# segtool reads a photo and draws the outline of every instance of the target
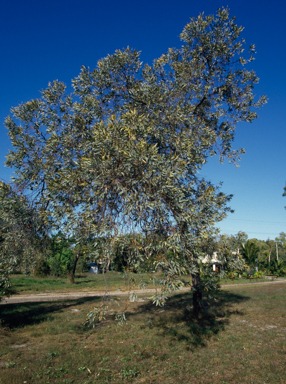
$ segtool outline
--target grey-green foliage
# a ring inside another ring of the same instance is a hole
[[[241,252],[242,248],[242,244],[246,243],[248,239],[248,235],[244,232],[243,231],[239,231],[237,234],[229,236],[228,239],[229,246],[231,251],[239,254]]]
[[[186,25],[181,35],[182,47],[171,48],[151,65],[143,64],[140,59],[140,52],[129,48],[120,50],[98,61],[96,68],[92,70],[83,66],[80,73],[73,81],[73,91],[71,95],[66,94],[64,84],[55,80],[42,93],[42,97],[20,105],[12,110],[14,118],[8,117],[5,122],[14,148],[8,155],[7,165],[16,168],[16,183],[33,191],[45,221],[71,230],[80,242],[91,236],[104,236],[112,242],[126,230],[141,232],[150,240],[144,251],[146,256],[156,254],[157,264],[164,267],[165,279],[161,284],[169,290],[174,288],[174,278],[185,272],[193,273],[193,290],[200,290],[198,262],[201,242],[213,235],[212,224],[224,218],[228,210],[227,204],[231,197],[220,192],[219,188],[197,174],[210,156],[218,155],[221,161],[225,158],[236,164],[243,149],[233,150],[232,143],[237,123],[243,121],[251,121],[258,116],[254,110],[266,102],[265,96],[255,101],[253,89],[258,80],[254,71],[246,69],[253,58],[255,48],[251,45],[248,56],[244,54],[246,42],[240,36],[243,28],[236,25],[234,18],[230,18],[228,9],[219,9],[216,15],[206,16],[201,15]],[[111,259],[112,253],[107,250],[105,257]],[[137,252],[139,259],[133,262],[140,262],[143,253]],[[160,242],[151,239],[158,234]]]
[[[11,286],[9,278],[10,274],[17,268],[21,268],[26,274],[34,266],[38,257],[41,253],[41,248],[43,248],[43,236],[45,228],[41,219],[27,197],[16,191],[8,184],[0,181],[0,297],[10,293]]]

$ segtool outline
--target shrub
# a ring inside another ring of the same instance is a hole
[[[79,259],[77,265],[77,272],[82,273],[87,273],[89,271],[90,267],[89,262],[83,257],[79,257]],[[71,265],[73,266],[73,262]]]
[[[38,260],[34,269],[34,276],[39,277],[44,277],[50,274],[50,268],[46,260],[42,258]]]
[[[254,278],[262,278],[264,276],[264,272],[262,271],[256,271],[254,274]]]
[[[60,262],[58,258],[54,257],[49,259],[50,272],[52,276],[57,277],[59,277],[63,275],[63,270]]]
[[[58,277],[67,275],[72,270],[74,257],[72,250],[63,247],[60,251],[53,256],[49,258],[48,263],[50,267],[51,273],[52,276]]]

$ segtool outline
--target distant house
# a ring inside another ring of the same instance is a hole
[[[89,264],[90,268],[88,272],[89,273],[97,274],[100,273],[100,267],[97,263],[93,262],[92,262]]]
[[[204,264],[208,264],[212,265],[213,271],[219,272],[221,262],[218,258],[217,252],[214,252],[211,256],[209,255],[204,256],[206,257],[201,258],[202,263]]]

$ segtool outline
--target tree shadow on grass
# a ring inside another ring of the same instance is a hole
[[[229,324],[231,315],[235,315],[244,316],[243,312],[236,309],[235,305],[250,299],[250,297],[244,296],[236,293],[224,291],[218,291],[214,299],[199,318],[194,318],[191,302],[191,293],[178,294],[171,297],[167,302],[165,307],[161,308],[155,307],[150,304],[141,305],[135,313],[128,314],[127,318],[133,315],[137,316],[147,312],[148,315],[142,328],[148,328],[157,329],[160,336],[165,337],[170,337],[170,342],[174,341],[185,342],[187,350],[193,350],[194,348],[206,346],[207,340],[225,330],[225,327]]]
[[[244,315],[244,313],[236,309],[235,306],[250,299],[249,297],[223,290],[216,293],[215,298],[201,317],[197,319],[193,316],[190,293],[181,293],[174,295],[166,302],[166,306],[162,308],[154,306],[150,301],[139,305],[131,311],[126,313],[127,321],[133,320],[140,322],[140,327],[147,330],[151,329],[157,331],[158,336],[169,338],[171,344],[174,342],[184,342],[188,350],[206,346],[207,340],[225,330],[225,327],[229,324],[229,320],[232,315]],[[101,301],[101,297],[87,297],[68,301],[64,300],[51,302],[40,302],[12,304],[4,304],[0,306],[0,318],[3,328],[15,329],[30,325],[42,323],[53,319],[53,315],[62,312],[71,307],[80,306],[87,303],[95,305]],[[85,331],[83,327],[80,331]]]
[[[24,327],[25,326],[38,324],[53,319],[53,313],[58,313],[70,307],[79,306],[89,302],[93,302],[98,301],[102,298],[99,297],[86,297],[67,301],[65,300],[49,302],[34,302],[11,304],[2,304],[0,307],[0,321],[3,328],[8,328],[11,330]]]

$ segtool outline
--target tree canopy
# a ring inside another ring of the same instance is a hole
[[[42,96],[12,109],[13,117],[9,116],[5,121],[13,146],[6,164],[16,170],[15,183],[25,189],[37,204],[38,210],[45,222],[70,232],[81,242],[91,236],[113,239],[127,231],[143,233],[149,240],[144,254],[155,253],[154,268],[162,266],[166,272],[162,291],[156,302],[162,302],[172,284],[172,278],[187,271],[192,274],[195,311],[199,311],[202,291],[198,265],[200,243],[213,234],[213,224],[225,217],[231,196],[223,194],[219,187],[199,176],[199,172],[210,156],[218,155],[221,161],[225,159],[236,164],[243,149],[233,150],[232,143],[238,122],[250,122],[258,116],[254,110],[266,102],[265,96],[255,100],[253,89],[258,80],[255,72],[245,68],[253,59],[256,47],[250,46],[248,57],[244,56],[245,42],[240,36],[243,29],[230,17],[228,9],[219,9],[216,15],[193,17],[180,34],[182,47],[170,49],[150,65],[141,63],[140,52],[128,47],[98,61],[96,68],[92,70],[83,66],[79,75],[72,82],[72,94],[66,94],[66,85],[56,80],[41,92]],[[155,246],[151,240],[155,237],[161,239]],[[142,260],[142,252],[137,252],[138,258]],[[142,247],[135,241],[133,247]]]

